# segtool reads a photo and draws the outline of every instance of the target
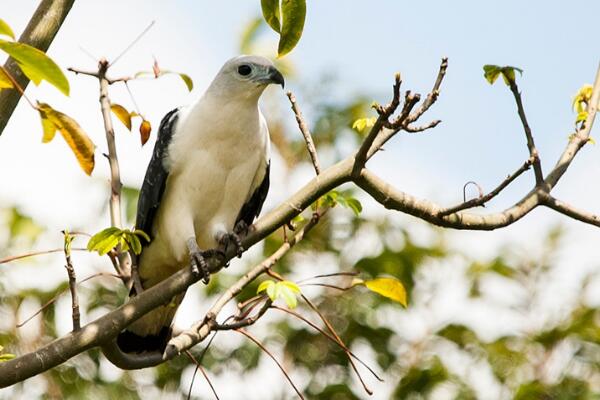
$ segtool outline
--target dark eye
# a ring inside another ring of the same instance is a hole
[[[250,66],[245,64],[238,67],[238,73],[243,76],[247,76],[250,74],[252,70]]]

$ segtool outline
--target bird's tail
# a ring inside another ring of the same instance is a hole
[[[117,336],[117,346],[125,353],[136,353],[157,351],[163,352],[170,337],[172,332],[171,328],[172,322],[178,307],[182,301],[185,293],[175,296],[169,304],[156,308],[133,323]]]

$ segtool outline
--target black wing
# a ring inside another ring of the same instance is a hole
[[[237,218],[236,223],[243,221],[249,226],[253,223],[254,219],[259,215],[268,192],[270,183],[269,179],[270,169],[270,161],[267,165],[265,175],[262,182],[242,208]]]
[[[142,230],[152,237],[152,229],[153,221],[161,201],[162,196],[164,192],[169,171],[166,170],[163,161],[165,157],[174,132],[175,124],[179,117],[178,113],[179,109],[175,109],[166,114],[162,120],[160,126],[152,157],[148,166],[139,197],[138,202],[136,220],[136,228]]]

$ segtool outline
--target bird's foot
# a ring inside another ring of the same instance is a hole
[[[243,237],[247,236],[250,231],[253,227],[252,225],[248,225],[245,221],[241,220],[236,223],[233,232],[237,234],[238,236]]]
[[[206,259],[212,257],[219,256],[224,258],[225,254],[220,250],[216,249],[212,249],[204,251],[200,250],[196,242],[195,238],[190,238],[187,243],[190,257],[191,268],[193,273],[198,276],[201,276],[204,283],[208,284],[210,280],[210,271]]]
[[[225,232],[221,233],[217,235],[217,240],[219,244],[221,250],[225,253],[227,252],[229,245],[233,245],[235,248],[237,257],[240,259],[245,249],[243,247],[240,236],[234,228],[234,231],[229,233]]]

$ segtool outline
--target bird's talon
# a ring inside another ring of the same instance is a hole
[[[236,257],[240,258],[245,250],[242,244],[240,236],[235,231],[235,227],[233,232],[229,233],[223,233],[218,240],[219,244],[222,248],[222,252],[225,254],[230,244],[234,244],[236,251]],[[239,224],[236,225],[236,229]]]
[[[210,280],[210,271],[207,264],[205,258],[207,253],[199,251],[192,254],[191,257],[192,262],[191,263],[192,273],[194,273],[197,277],[200,276],[202,277],[202,281],[206,284],[208,284]]]

